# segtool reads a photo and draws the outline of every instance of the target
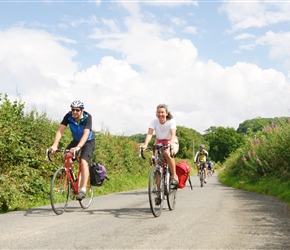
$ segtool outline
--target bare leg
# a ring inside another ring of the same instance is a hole
[[[82,159],[81,160],[81,172],[82,184],[81,188],[85,190],[86,190],[86,188],[89,176],[89,169],[88,162],[86,160]]]
[[[175,176],[176,174],[176,169],[175,162],[174,158],[170,157],[169,152],[168,150],[164,150],[163,153],[164,156],[169,166],[172,176]]]

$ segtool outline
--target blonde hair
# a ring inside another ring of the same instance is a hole
[[[163,108],[165,109],[167,114],[166,118],[167,120],[171,120],[173,117],[173,116],[169,110],[168,109],[168,105],[164,104],[159,104],[156,109],[156,113],[157,115],[158,109]]]

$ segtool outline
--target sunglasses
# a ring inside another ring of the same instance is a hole
[[[80,112],[82,110],[80,109],[72,109],[72,112]]]

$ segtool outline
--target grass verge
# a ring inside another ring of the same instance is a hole
[[[249,191],[255,192],[261,194],[272,196],[276,197],[282,201],[287,203],[287,204],[290,209],[290,181],[286,182],[273,177],[267,176],[264,177],[258,180],[254,181],[246,177],[230,177],[226,175],[222,172],[220,172],[218,176],[219,180],[225,185],[244,190]]]

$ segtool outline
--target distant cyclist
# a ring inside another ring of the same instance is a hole
[[[209,169],[207,170],[210,170],[212,175],[213,173],[214,175],[214,163],[209,159],[207,168]]]
[[[204,172],[205,180],[204,178],[204,183],[207,183],[206,179],[207,177],[207,169],[206,162],[209,155],[207,151],[204,149],[204,145],[202,144],[201,143],[199,151],[196,154],[194,158],[194,163],[196,163],[198,173],[201,167],[202,167]]]
[[[57,150],[60,139],[67,126],[69,126],[72,134],[73,139],[67,147],[72,154],[76,150],[81,150],[81,156],[80,154],[81,162],[81,177],[83,181],[80,191],[77,197],[77,200],[83,200],[86,196],[86,189],[87,183],[89,176],[89,163],[93,154],[95,146],[95,135],[92,129],[92,116],[88,112],[84,111],[84,105],[82,101],[76,100],[71,103],[71,110],[64,117],[56,133],[53,145],[51,146],[52,154]],[[69,163],[72,165],[72,162]]]

